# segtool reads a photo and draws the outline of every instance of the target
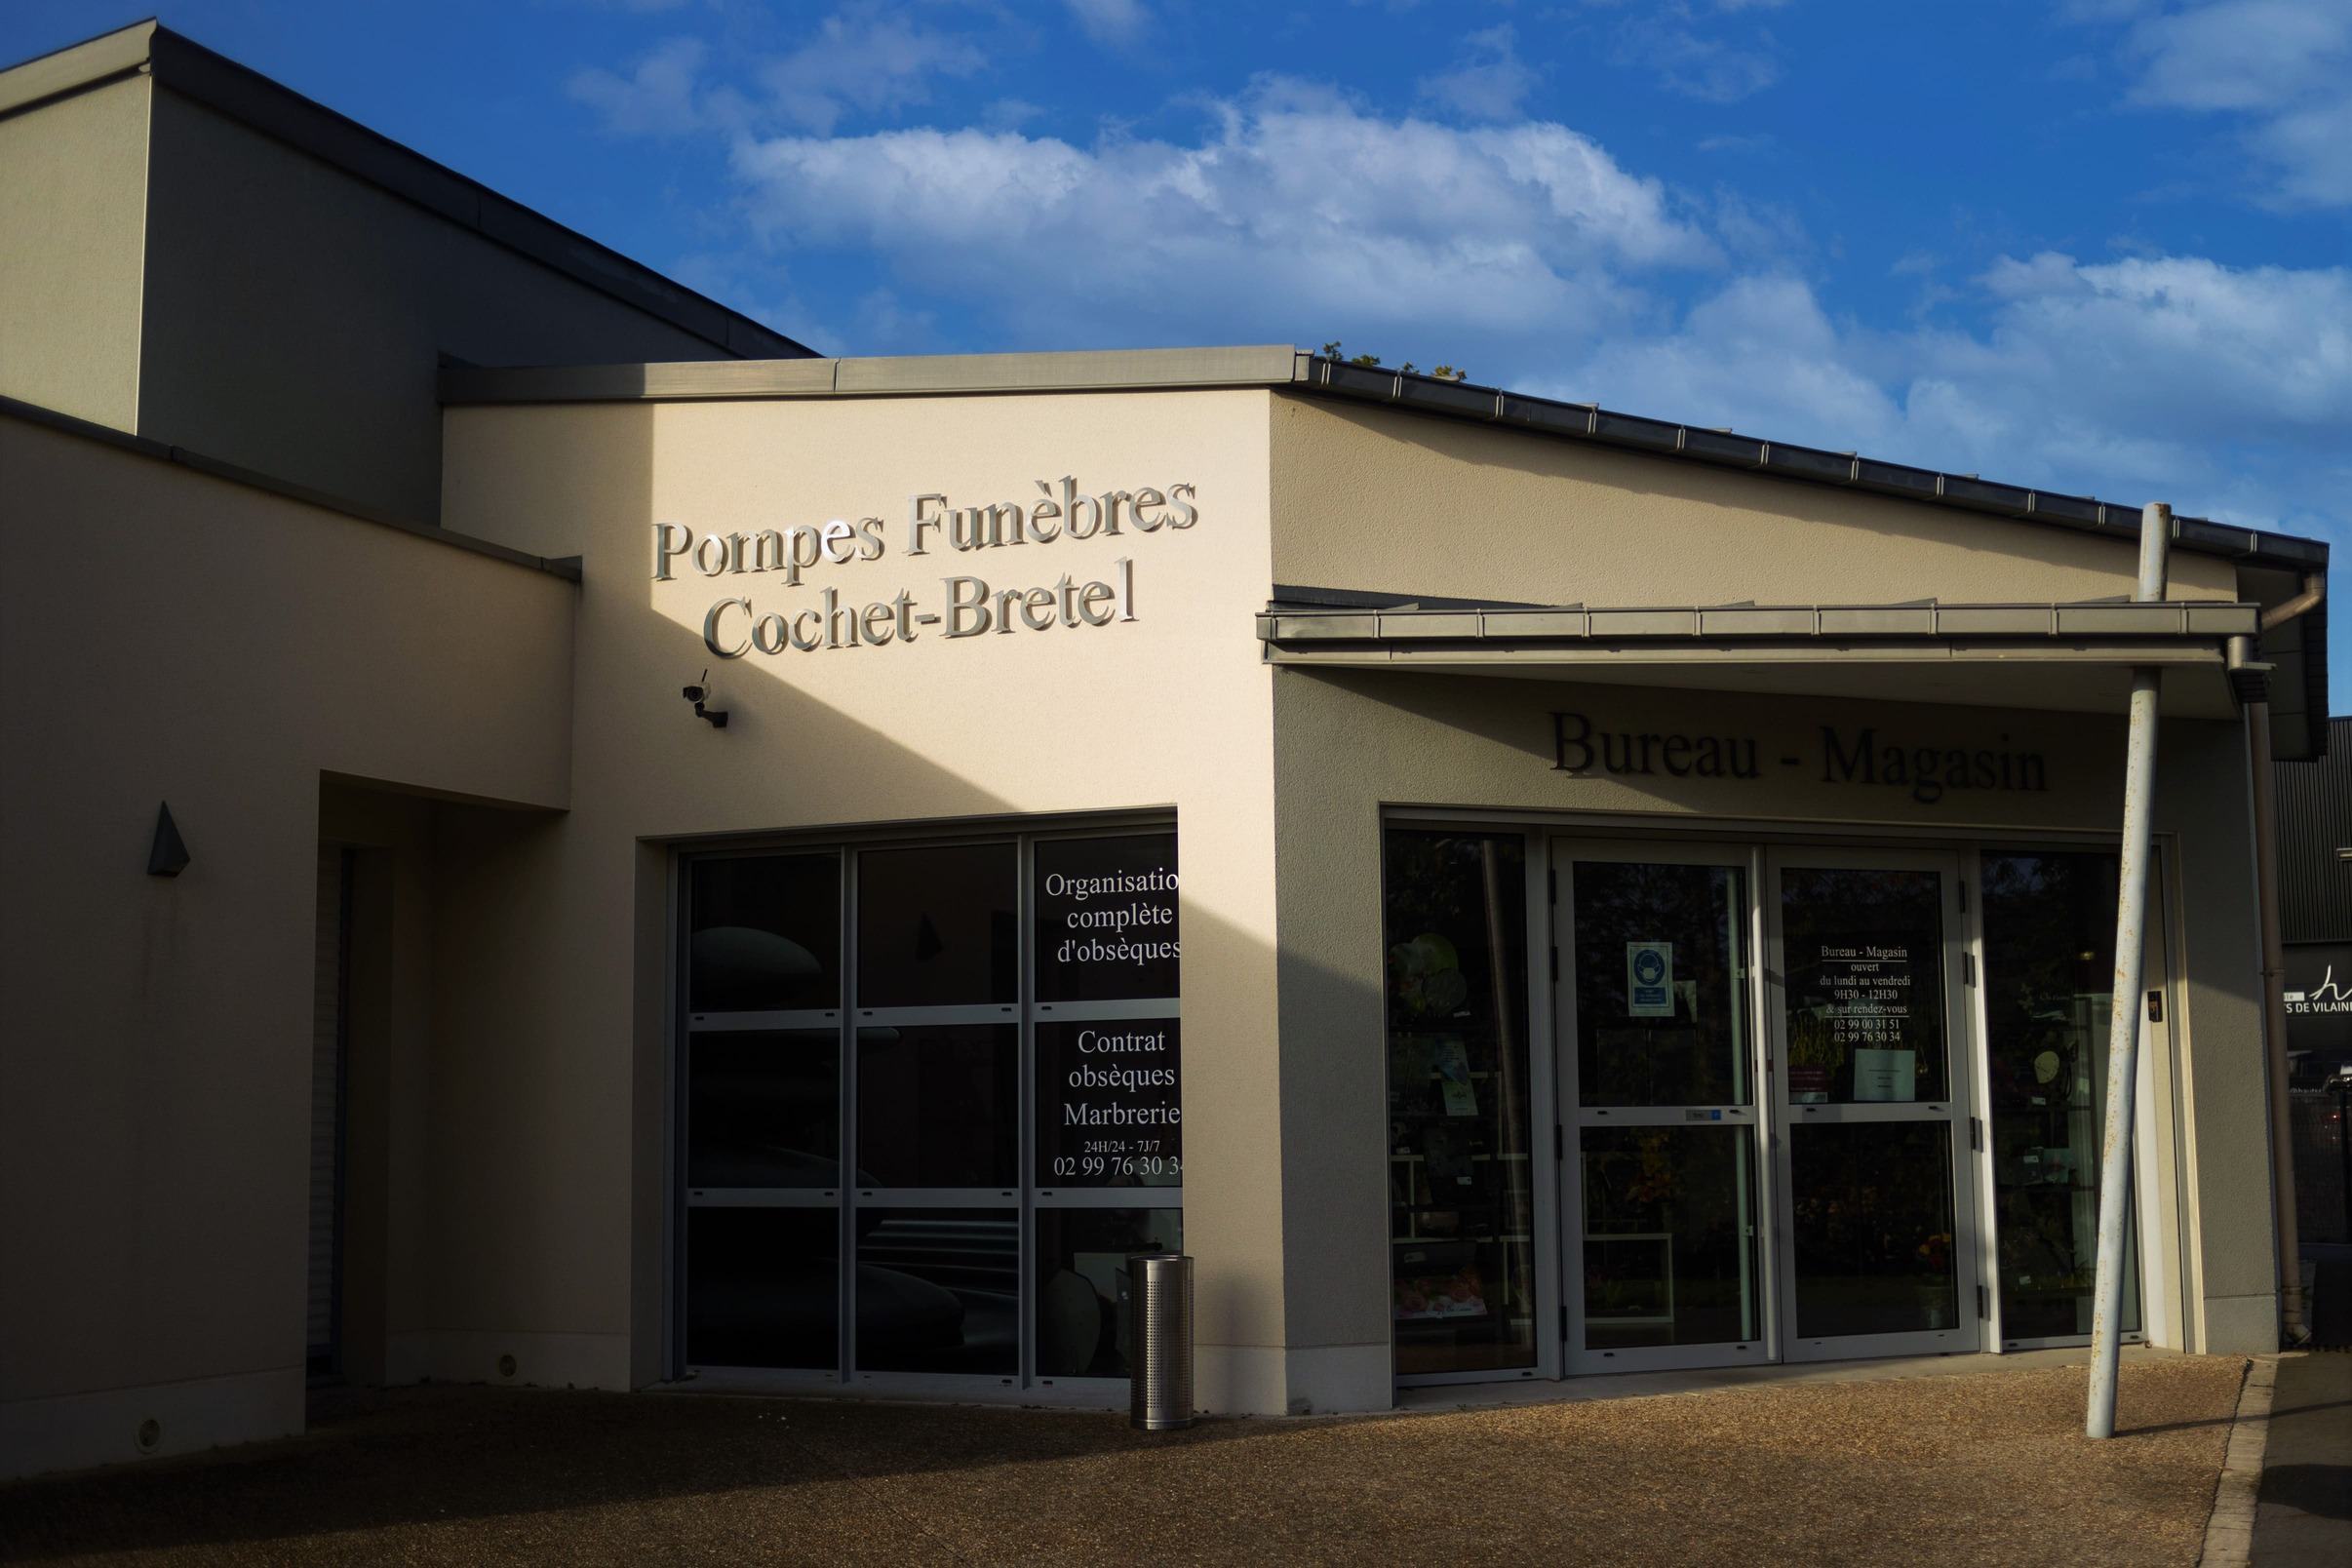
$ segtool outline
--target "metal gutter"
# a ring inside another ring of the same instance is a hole
[[[743,358],[787,359],[810,357],[813,350],[352,120],[149,20],[0,71],[0,114],[15,112],[145,69],[157,85],[403,199],[642,312]]]
[[[206,476],[288,499],[358,521],[402,531],[429,541],[545,573],[576,584],[583,578],[579,557],[547,558],[380,510],[367,504],[204,455],[193,451],[13,398],[0,396],[0,415],[109,446],[150,459],[174,464]]]
[[[2215,645],[2254,633],[2262,610],[2258,605],[2213,601],[2105,602],[2053,604],[1622,608],[1297,608],[1276,604],[1256,617],[1260,640],[1270,644],[1417,644],[1434,641],[1511,644],[1669,645],[1748,640],[1900,646],[1990,638],[2019,645],[2188,640]]]

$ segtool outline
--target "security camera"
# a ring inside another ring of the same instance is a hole
[[[728,712],[705,706],[712,692],[708,685],[708,672],[706,668],[698,683],[686,686],[682,688],[682,696],[692,705],[694,715],[718,728],[727,727]]]

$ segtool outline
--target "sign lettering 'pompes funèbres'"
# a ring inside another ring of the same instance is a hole
[[[1064,571],[1054,583],[1003,589],[975,574],[945,575],[935,608],[904,588],[888,599],[845,603],[835,586],[823,586],[814,604],[764,609],[746,592],[712,602],[701,622],[704,645],[718,658],[914,643],[933,628],[949,640],[995,633],[1104,626],[1136,619],[1133,561],[1115,558],[1109,577],[1082,581]],[[910,497],[903,554],[920,558],[940,547],[960,552],[1189,530],[1198,520],[1196,490],[1191,483],[1082,493],[1074,476],[1037,481],[1039,497],[955,507],[944,492]],[[871,517],[749,530],[701,532],[675,523],[652,524],[652,581],[671,581],[686,569],[712,579],[759,574],[787,589],[801,589],[811,572],[882,558],[890,547],[885,520]]]

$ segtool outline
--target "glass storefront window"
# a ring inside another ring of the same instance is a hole
[[[858,1029],[858,1188],[1010,1188],[1018,1183],[1019,1030],[1013,1025],[860,1025]]]
[[[1036,846],[1035,939],[1038,1000],[1042,1004],[1174,997],[1178,994],[1177,866],[1174,834],[1041,841]]]
[[[689,1040],[686,1067],[687,1129],[686,1182],[692,1188],[823,1188],[839,1186],[839,1030],[700,1033]]]
[[[1034,1180],[1036,1196],[1032,1317],[1037,1375],[1045,1379],[1127,1376],[1126,1261],[1134,1253],[1181,1250],[1183,1168],[1178,845],[1172,832],[1039,840],[1035,845],[1031,901],[1038,1021],[1034,1027]],[[1113,1189],[1122,1189],[1119,1207],[1094,1207]]]
[[[965,1004],[1010,1004],[1018,1001],[1017,850],[1012,843],[1000,843],[862,851],[857,858],[857,1005],[862,1009]]]
[[[1177,838],[1167,831],[1039,837],[1000,832],[994,840],[818,852],[692,855],[685,864],[686,970],[677,1072],[681,1191],[679,1347],[685,1368],[757,1368],[861,1377],[1071,1379],[1126,1375],[1123,1277],[1129,1253],[1178,1247],[1183,1218]]]
[[[1532,1367],[1537,1356],[1528,1081],[1525,852],[1520,835],[1393,829],[1386,834],[1385,902],[1393,1326],[1397,1371],[1406,1374]]]
[[[1012,1376],[1019,1371],[1019,1211],[968,1208],[910,1209],[871,1208],[858,1213],[855,1364],[862,1371],[957,1373]]]
[[[692,1012],[821,1009],[839,1007],[841,995],[840,857],[829,853],[748,856],[710,861],[697,869],[690,887],[686,1003]]]
[[[711,1366],[828,1370],[839,1366],[840,1231],[838,1211],[832,1207],[775,1208],[727,1206],[687,1209],[685,1241],[693,1266],[686,1301],[686,1355],[690,1364]]]
[[[2005,1340],[2073,1338],[2091,1333],[2100,1149],[2103,1141],[2118,872],[2115,856],[2098,851],[1988,852],[1982,859],[1985,1010],[2002,1332]],[[2123,1321],[2126,1333],[2139,1328],[2136,1255],[2127,1258]]]
[[[1177,1187],[1182,1184],[1182,1132],[1179,1104],[1181,1025],[1176,1018],[1055,1022],[1037,1026],[1037,1184],[1048,1188]]]
[[[1177,1208],[1089,1208],[1040,1209],[1037,1224],[1037,1371],[1045,1378],[1087,1377],[1127,1378],[1132,1351],[1127,1304],[1127,1260],[1138,1253],[1182,1251],[1182,1214]]]

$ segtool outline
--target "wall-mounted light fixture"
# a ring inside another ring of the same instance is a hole
[[[692,704],[694,715],[718,728],[727,727],[728,712],[706,707],[706,700],[711,694],[708,685],[708,672],[706,668],[700,683],[686,686],[683,689],[683,697]]]
[[[190,856],[168,806],[168,802],[160,805],[152,840],[147,872],[152,876],[175,878],[190,864]]]

